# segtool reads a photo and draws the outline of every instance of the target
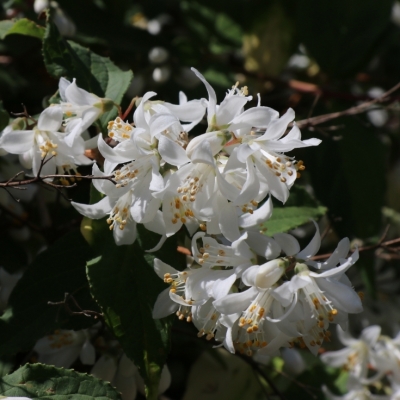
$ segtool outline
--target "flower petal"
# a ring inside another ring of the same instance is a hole
[[[152,315],[154,319],[158,319],[163,318],[167,316],[176,312],[179,307],[177,303],[171,300],[169,293],[171,289],[168,287],[158,295],[156,302],[155,302]]]
[[[321,243],[321,238],[320,236],[318,224],[314,221],[312,221],[316,229],[316,232],[313,238],[307,246],[301,251],[297,254],[297,258],[302,259],[307,259],[315,255],[318,251],[320,247]]]
[[[107,215],[111,210],[116,200],[112,200],[107,196],[101,200],[97,203],[90,205],[83,204],[79,203],[71,202],[71,205],[81,214],[92,219],[100,219]]]
[[[217,311],[227,315],[238,313],[244,311],[249,305],[253,299],[257,296],[258,292],[256,288],[252,287],[240,293],[227,294],[228,295],[213,302],[213,304]]]
[[[190,162],[189,158],[187,157],[186,152],[182,147],[172,140],[162,134],[159,138],[158,150],[163,159],[171,165],[180,166],[189,162]]]
[[[296,254],[300,251],[300,246],[297,240],[292,235],[285,233],[279,233],[274,235],[274,239],[277,241],[281,248],[284,253],[288,256],[292,256]]]
[[[55,132],[59,130],[61,126],[63,114],[61,107],[57,106],[50,106],[43,111],[39,117],[38,122],[38,129],[44,131]]]
[[[12,154],[22,154],[32,149],[34,142],[34,131],[28,131],[12,130],[8,132],[4,132],[0,139],[0,145],[3,149]]]

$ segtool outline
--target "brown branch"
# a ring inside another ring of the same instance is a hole
[[[378,249],[378,248],[382,248],[388,250],[395,250],[395,249],[388,247],[392,245],[400,243],[400,238],[392,239],[394,240],[383,241],[385,236],[386,236],[388,228],[386,228],[384,234],[380,240],[376,243],[372,245],[364,246],[358,248],[358,251],[361,252]],[[333,253],[327,253],[325,254],[319,255],[311,257],[310,259],[315,261],[328,259]],[[352,249],[351,251],[350,249],[350,254],[354,253],[357,249]]]
[[[15,177],[24,172],[22,171],[15,176],[9,180],[5,182],[0,182],[0,188],[7,188],[22,189],[18,186],[25,186],[34,183],[43,183],[50,186],[54,187],[56,186],[60,188],[70,188],[76,186],[76,184],[68,185],[60,185],[45,181],[48,179],[61,178],[71,179],[71,178],[79,180],[80,179],[88,179],[92,180],[101,179],[108,180],[115,184],[117,183],[114,180],[112,175],[108,176],[98,176],[88,175],[84,176],[80,175],[60,175],[54,174],[39,176],[40,171],[38,172],[38,176],[28,179],[13,181]]]
[[[400,81],[399,83],[383,94],[379,97],[342,111],[326,114],[294,122],[299,128],[303,128],[312,127],[334,119],[344,116],[349,116],[359,114],[368,110],[372,105],[385,102],[390,100],[389,96],[394,92],[400,89]],[[293,123],[288,126],[293,126]]]

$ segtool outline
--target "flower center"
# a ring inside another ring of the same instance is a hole
[[[119,142],[121,142],[131,138],[132,133],[134,129],[133,126],[128,123],[125,122],[118,117],[113,121],[110,121],[107,126],[108,130],[108,136],[113,139]]]
[[[122,231],[127,223],[127,222],[130,217],[130,208],[132,200],[132,195],[131,191],[129,191],[119,199],[114,207],[110,213],[110,215],[106,222],[109,224],[109,230],[113,230],[117,225]]]
[[[73,344],[72,333],[70,332],[63,332],[59,330],[56,330],[53,335],[49,335],[48,338],[51,343],[50,346],[53,349],[59,349],[65,346],[67,346]]]

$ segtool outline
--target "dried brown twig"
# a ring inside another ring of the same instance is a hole
[[[396,91],[400,89],[400,82],[384,93],[379,97],[342,111],[331,113],[309,118],[295,122],[299,128],[311,128],[315,126],[343,116],[350,116],[359,114],[369,110],[372,105],[381,103],[386,102],[390,100],[390,95]]]
[[[16,180],[21,174],[24,174],[24,170],[19,172],[5,182],[0,182],[0,189],[5,189],[14,200],[20,201],[14,197],[8,189],[16,189],[23,190],[27,188],[23,187],[32,184],[42,184],[51,187],[55,189],[65,198],[69,200],[61,190],[62,189],[75,187],[77,184],[73,181],[84,179],[95,180],[99,179],[108,180],[115,184],[117,183],[114,180],[112,175],[108,176],[98,176],[88,175],[84,176],[80,175],[59,175],[57,174],[41,175],[42,167],[54,157],[52,156],[47,159],[42,159],[37,175],[34,177],[26,179]],[[69,180],[74,183],[69,184],[61,183],[63,184],[54,183],[50,180],[56,179],[56,178],[60,179]]]
[[[397,252],[397,248],[389,247],[395,244],[400,244],[400,238],[384,241],[385,238],[387,234],[389,227],[390,226],[387,226],[383,234],[377,243],[370,245],[359,247],[358,250],[360,252],[379,249],[380,248],[384,249],[388,251],[392,251]],[[325,253],[327,254],[317,255],[310,258],[315,261],[328,259],[333,253]],[[352,249],[351,251],[350,249],[350,254],[354,253],[357,249]]]

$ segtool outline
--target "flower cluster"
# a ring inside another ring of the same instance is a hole
[[[63,78],[59,82],[59,93],[61,100],[59,104],[54,104],[44,110],[32,125],[26,124],[31,119],[23,118],[17,118],[4,130],[0,138],[0,148],[5,152],[19,155],[20,162],[26,169],[32,169],[34,175],[77,174],[77,165],[90,165],[93,161],[84,155],[86,150],[96,147],[97,138],[85,140],[83,135],[90,126],[105,112],[110,110],[115,104],[109,99],[102,99],[78,87],[74,79],[72,83]]]
[[[0,140],[0,148],[7,152],[19,154],[21,162],[35,174],[67,173],[76,170],[77,165],[93,163],[85,154],[85,150],[97,146],[104,159],[102,169],[93,164],[94,186],[104,197],[96,204],[71,203],[82,214],[95,220],[105,217],[116,243],[120,245],[132,244],[136,238],[137,223],[162,236],[154,251],[159,249],[167,238],[175,234],[184,226],[192,239],[192,255],[197,264],[181,272],[159,260],[154,261],[156,273],[171,287],[160,294],[154,309],[154,318],[161,318],[175,311],[181,320],[193,321],[201,336],[220,341],[232,352],[274,354],[281,347],[295,345],[306,346],[316,353],[323,340],[329,339],[328,325],[335,322],[346,329],[347,314],[361,312],[361,302],[344,273],[358,259],[357,251],[348,258],[349,244],[347,238],[341,241],[335,253],[324,263],[316,263],[311,260],[320,247],[319,228],[310,244],[300,252],[300,245],[292,235],[280,233],[271,238],[260,233],[260,227],[272,214],[272,196],[284,203],[288,198],[290,189],[305,167],[303,162],[284,154],[296,148],[319,145],[320,139],[301,140],[301,133],[294,121],[294,111],[290,108],[284,115],[259,103],[254,107],[244,109],[252,99],[246,87],[233,86],[219,105],[214,89],[196,69],[194,73],[205,84],[209,99],[188,100],[182,92],[178,105],[152,99],[157,93],[147,92],[137,103],[132,122],[126,121],[120,116],[108,123],[108,136],[84,140],[88,128],[102,115],[114,106],[112,100],[100,98],[79,88],[75,83],[61,78],[59,88],[61,102],[43,110],[36,125],[24,126],[26,120],[16,120],[4,130]],[[206,113],[206,131],[189,141],[190,131],[203,120]]]
[[[381,327],[377,325],[373,325],[364,329],[361,334],[359,339],[355,339],[348,333],[338,328],[338,336],[340,340],[346,347],[337,351],[326,352],[321,355],[322,361],[331,366],[343,368],[349,372],[349,378],[347,386],[349,392],[343,396],[334,396],[325,386],[323,389],[328,398],[334,400],[349,399],[372,399],[395,400],[400,398],[400,333],[393,339],[387,336],[381,334]]]
[[[319,139],[301,140],[300,130],[294,125],[286,135],[287,126],[294,120],[294,112],[290,108],[281,118],[274,109],[259,105],[244,111],[244,106],[253,98],[247,94],[247,87],[240,89],[236,85],[229,91],[221,104],[217,105],[216,93],[200,73],[194,70],[195,74],[202,80],[208,90],[208,100],[204,99],[188,101],[185,95],[181,92],[179,106],[152,99],[156,93],[148,92],[141,98],[130,123],[118,117],[108,125],[108,139],[98,138],[98,148],[105,159],[103,172],[95,165],[92,173],[98,177],[112,175],[117,184],[104,180],[93,181],[96,189],[105,195],[101,201],[92,205],[72,203],[79,212],[91,218],[101,218],[108,216],[107,221],[117,244],[132,244],[136,237],[136,223],[144,224],[146,228],[162,235],[158,249],[166,238],[173,235],[184,225],[191,236],[200,230],[210,235],[222,235],[231,242],[239,239],[244,230],[255,229],[271,215],[272,210],[271,195],[285,203],[288,197],[290,188],[305,167],[303,163],[283,154],[295,148],[319,145]],[[208,131],[188,141],[189,131],[203,119],[207,111]]]
[[[359,259],[357,250],[346,259],[350,247],[348,239],[343,239],[329,259],[322,264],[311,260],[320,247],[320,234],[316,224],[317,231],[308,246],[302,250],[294,237],[288,234],[278,234],[271,238],[264,237],[254,232],[246,232],[237,240],[228,245],[220,243],[215,239],[200,233],[194,235],[192,243],[193,257],[198,264],[181,272],[157,259],[154,266],[156,272],[170,287],[160,294],[154,308],[153,318],[161,318],[175,312],[179,318],[193,323],[199,331],[198,336],[219,341],[231,352],[237,351],[250,355],[256,352],[258,356],[277,355],[280,347],[292,347],[296,344],[302,348],[307,347],[316,355],[324,339],[329,341],[330,333],[328,329],[331,322],[347,329],[348,313],[360,313],[362,309],[360,297],[353,289],[345,273]],[[256,266],[256,257],[262,250],[267,262]],[[285,255],[279,258],[281,251]]]

